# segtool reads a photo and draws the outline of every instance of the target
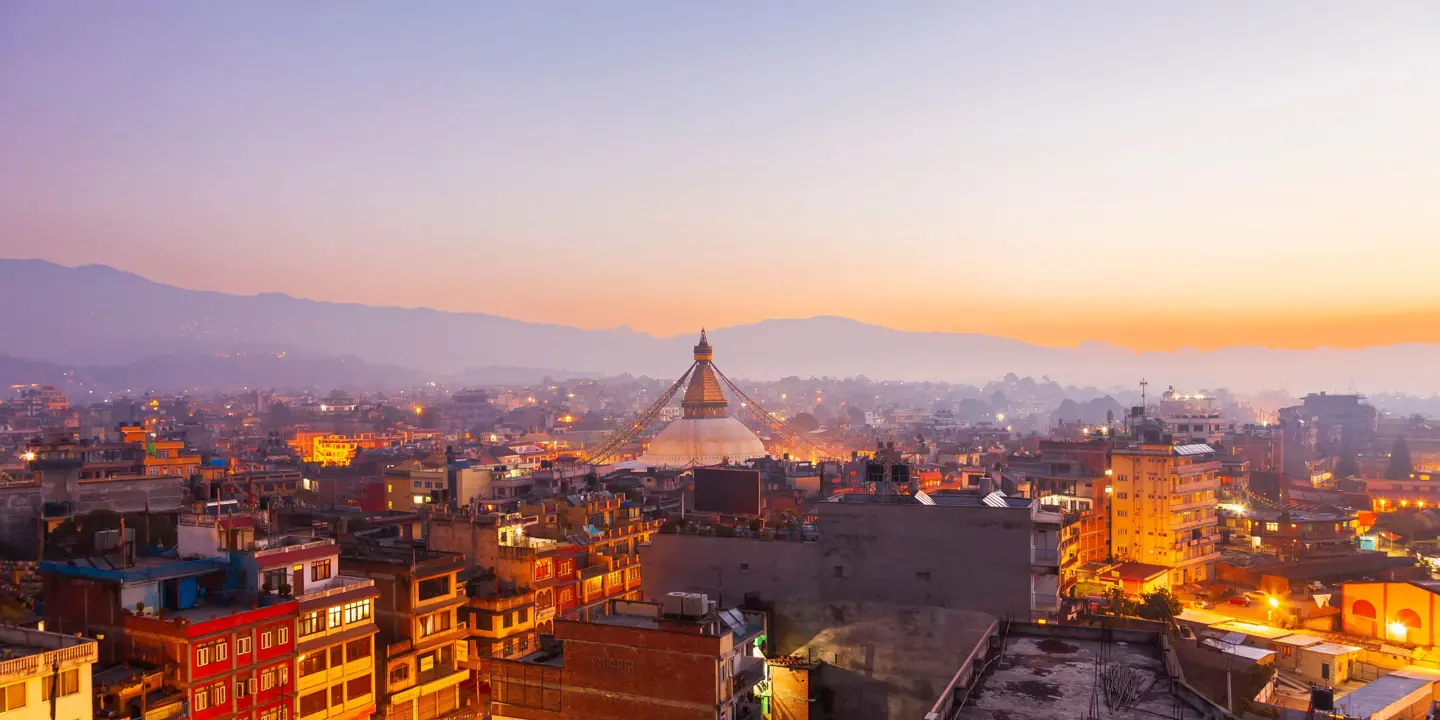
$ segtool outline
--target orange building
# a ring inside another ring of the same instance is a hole
[[[1408,582],[1369,582],[1345,583],[1342,587],[1342,630],[1347,634],[1430,647],[1440,642],[1440,633],[1435,624],[1440,618],[1440,581],[1412,581]]]

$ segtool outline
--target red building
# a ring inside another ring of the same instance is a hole
[[[189,702],[191,720],[293,720],[295,716],[295,648],[297,601],[290,600],[259,607],[247,605],[198,607],[181,611],[168,611],[157,617],[129,615],[124,618],[130,658],[165,668],[167,684],[182,691]]]

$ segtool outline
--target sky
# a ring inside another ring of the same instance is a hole
[[[0,4],[0,256],[106,264],[180,287],[477,312],[591,328],[625,326],[663,336],[772,318],[838,315],[906,330],[980,332],[1060,347],[1094,340],[1144,350],[1252,345],[1298,348],[1440,341],[1440,131],[1440,2],[1422,1],[1013,2],[798,0],[563,2],[355,2],[10,0]]]

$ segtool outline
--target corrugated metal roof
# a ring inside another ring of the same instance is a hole
[[[1207,444],[1188,444],[1174,446],[1173,451],[1176,455],[1183,456],[1191,456],[1216,452],[1213,448]]]
[[[982,503],[988,506],[995,507],[1008,507],[1009,505],[1006,501],[1006,497],[1004,493],[997,490],[987,495],[982,499]]]

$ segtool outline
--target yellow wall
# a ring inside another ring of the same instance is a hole
[[[1374,583],[1345,583],[1342,588],[1342,628],[1345,633],[1384,640],[1399,641],[1428,647],[1435,645],[1440,636],[1435,627],[1436,613],[1440,606],[1440,596],[1424,588],[1406,582],[1378,582]],[[1419,618],[1419,627],[1401,629],[1390,625],[1397,622],[1402,612],[1407,610],[1412,611]],[[1368,602],[1375,609],[1376,617],[1373,621],[1355,614],[1355,606],[1362,601]]]
[[[90,720],[93,716],[94,695],[91,680],[91,664],[86,663],[70,666],[64,666],[62,671],[78,670],[78,692],[56,698],[55,717],[61,720]],[[43,678],[49,674],[50,668],[46,667],[44,673],[15,678],[0,683],[1,688],[22,682],[26,687],[26,703],[23,707],[0,714],[6,720],[51,720],[50,701],[42,694]]]
[[[1197,529],[1206,537],[1218,531],[1218,520],[1214,515],[1216,478],[1214,472],[1195,473],[1180,465],[1181,459],[1169,454],[1169,446],[1142,446],[1142,453],[1128,454],[1118,452],[1111,457],[1112,491],[1109,500],[1111,521],[1110,542],[1115,560],[1138,562],[1175,568],[1165,583],[1172,586],[1213,577],[1213,544],[1194,548],[1196,557],[1187,557],[1184,550],[1175,547]]]

